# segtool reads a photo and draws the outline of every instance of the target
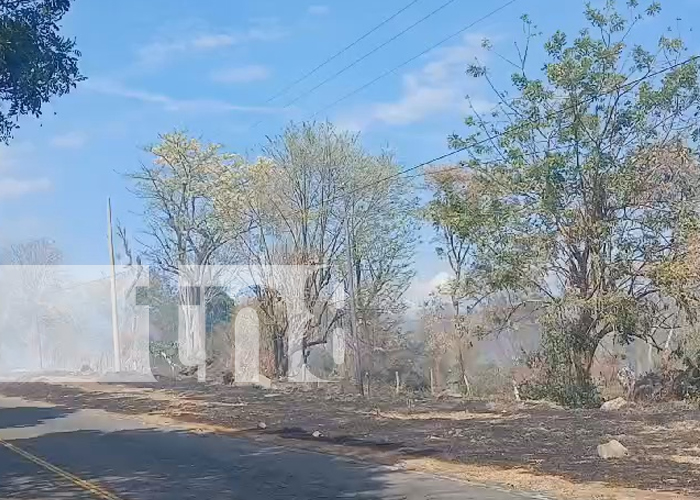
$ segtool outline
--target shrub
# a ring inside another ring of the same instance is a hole
[[[507,397],[512,398],[513,394],[512,384],[510,374],[511,370],[502,368],[493,363],[478,366],[470,378],[472,392],[472,396],[477,398],[494,397]]]
[[[598,389],[592,381],[585,383],[578,383],[574,380],[566,380],[562,378],[556,379],[549,378],[541,380],[530,380],[520,385],[519,389],[522,399],[541,400],[547,400],[555,402],[568,408],[599,408],[602,402]]]
[[[674,382],[673,386],[675,396],[681,399],[697,400],[700,399],[700,369],[694,366],[692,366],[678,373],[674,378]]]

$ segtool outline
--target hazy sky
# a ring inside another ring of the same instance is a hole
[[[138,167],[140,161],[148,161],[139,148],[156,140],[159,134],[181,127],[205,139],[223,143],[231,151],[255,156],[259,144],[290,120],[307,119],[326,106],[489,13],[507,1],[456,0],[351,69],[292,104],[287,104],[448,1],[420,0],[356,46],[278,99],[266,101],[350,42],[407,4],[410,0],[371,0],[311,2],[296,0],[222,1],[161,0],[106,2],[77,0],[64,23],[64,33],[75,38],[82,53],[81,69],[88,78],[76,91],[47,107],[41,120],[25,118],[11,146],[0,150],[0,242],[43,236],[55,239],[71,264],[107,264],[106,199],[111,195],[115,214],[133,233],[139,230],[138,205],[120,173]],[[405,169],[447,152],[446,136],[461,131],[468,93],[478,107],[488,107],[494,98],[484,86],[469,79],[463,69],[477,57],[493,66],[500,82],[506,82],[510,71],[506,64],[480,50],[481,39],[490,37],[499,51],[512,57],[514,41],[523,39],[519,16],[528,12],[546,36],[558,28],[574,32],[583,25],[583,2],[578,0],[516,0],[513,4],[335,106],[315,115],[317,119],[329,118],[344,127],[360,130],[368,148],[391,147]],[[653,44],[668,25],[676,26],[676,16],[685,18],[679,25],[687,32],[700,14],[699,1],[668,0],[662,16],[646,25],[641,32]],[[426,238],[417,255],[419,274],[413,293],[445,277],[438,274],[444,270]],[[691,48],[698,46],[689,32]],[[542,53],[533,49],[533,59]]]

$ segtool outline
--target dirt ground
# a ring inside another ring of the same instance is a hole
[[[492,482],[553,493],[565,498],[679,498],[666,492],[700,498],[700,412],[681,405],[666,404],[647,408],[636,407],[610,412],[595,410],[565,410],[539,403],[494,403],[453,399],[410,400],[389,393],[366,400],[324,384],[320,387],[291,386],[268,389],[160,382],[156,384],[122,385],[24,383],[18,384],[0,384],[0,394],[44,401],[73,408],[92,408],[138,415],[169,418],[204,426],[231,429],[251,436],[272,437],[294,443],[307,443],[326,451],[342,453],[355,449],[390,462],[421,463],[420,469],[447,472],[456,465],[463,466],[462,472],[483,482]],[[597,445],[616,438],[631,451],[628,458],[606,461],[598,458]],[[265,429],[257,428],[260,421],[265,423]]]

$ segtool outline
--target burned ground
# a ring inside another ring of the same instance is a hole
[[[600,482],[610,486],[674,492],[700,497],[700,411],[678,404],[637,407],[611,412],[596,410],[567,410],[540,403],[489,402],[431,398],[410,400],[396,395],[378,395],[367,400],[331,387],[288,386],[267,390],[249,387],[207,386],[181,382],[134,385],[62,385],[42,383],[0,384],[0,394],[45,401],[71,409],[92,408],[131,414],[161,416],[198,424],[225,427],[252,437],[284,439],[292,443],[313,442],[327,450],[355,448],[370,456],[377,454],[384,461],[397,462],[404,458],[430,458],[470,465],[489,466],[499,470],[524,469],[534,474],[563,478],[576,483]],[[596,446],[610,439],[617,439],[631,451],[630,457],[606,462],[597,456]]]

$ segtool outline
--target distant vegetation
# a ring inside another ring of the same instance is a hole
[[[648,385],[643,397],[692,397],[700,386],[700,337],[697,312],[700,305],[700,167],[697,146],[700,129],[699,61],[690,56],[679,32],[667,31],[650,47],[634,43],[647,20],[659,14],[661,6],[628,0],[623,13],[611,0],[602,8],[586,7],[587,26],[573,33],[556,32],[544,40],[533,20],[523,16],[524,35],[511,56],[486,39],[482,46],[513,68],[508,88],[499,88],[500,79],[478,61],[467,67],[469,77],[481,79],[494,93],[495,106],[488,114],[473,108],[463,133],[449,137],[450,147],[468,157],[459,163],[426,169],[422,185],[387,152],[370,153],[359,138],[327,123],[291,124],[263,144],[261,157],[250,160],[180,131],[163,134],[147,151],[152,160],[127,175],[132,189],[144,204],[146,232],[136,251],[153,272],[148,300],[166,350],[172,348],[178,302],[192,300],[174,286],[181,264],[238,264],[249,270],[250,285],[240,297],[209,288],[208,357],[219,357],[221,370],[230,370],[233,360],[232,322],[241,306],[255,307],[261,322],[263,369],[269,378],[284,377],[290,368],[289,352],[314,370],[352,380],[362,393],[372,380],[435,393],[449,386],[468,395],[483,395],[485,386],[504,395],[552,399],[570,406],[597,406],[612,385],[624,386],[616,370],[632,364],[620,354],[634,344]],[[13,50],[1,49],[11,105],[0,134],[9,137],[13,115],[37,111],[50,94],[62,94],[79,80],[74,45],[55,34],[55,24],[68,8],[68,2],[51,2],[52,10],[30,1],[13,3],[30,10],[20,23],[4,3],[1,31]],[[421,223],[434,227],[437,255],[448,263],[453,276],[418,310],[409,311],[404,295],[415,273],[414,253]],[[276,265],[319,265],[303,286],[308,316],[300,319],[284,301],[269,272]],[[480,368],[479,349],[508,342],[501,368],[490,361]],[[344,366],[333,366],[334,330],[341,325],[347,331]],[[354,283],[355,310],[336,297],[350,294]],[[419,187],[427,188],[431,200],[420,204]],[[537,45],[542,46],[545,61],[531,59]],[[291,330],[301,327],[301,339],[291,339]],[[29,44],[21,58],[15,48]]]

